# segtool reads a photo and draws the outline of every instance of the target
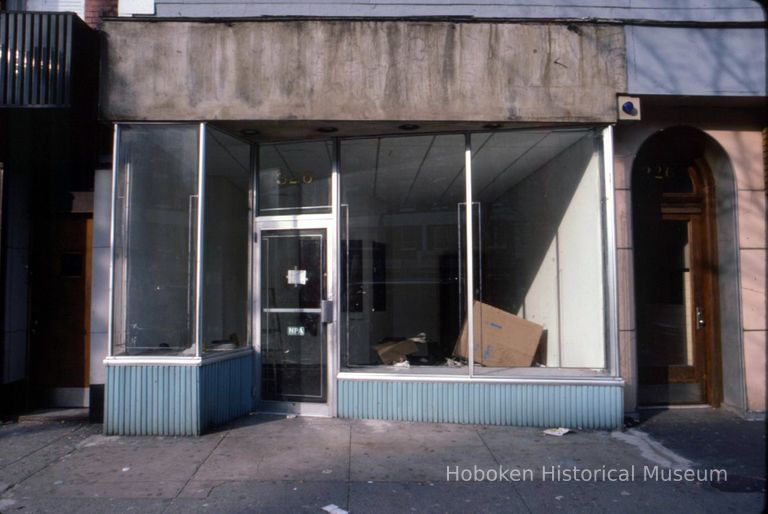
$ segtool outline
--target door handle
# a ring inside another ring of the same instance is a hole
[[[706,324],[703,313],[703,309],[699,306],[696,306],[696,329],[698,330],[702,330],[705,326]]]
[[[334,321],[334,302],[329,300],[322,300],[321,303],[321,323],[330,323]]]

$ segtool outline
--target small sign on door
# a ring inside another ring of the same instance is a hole
[[[306,270],[292,269],[287,271],[286,279],[289,285],[293,285],[297,287],[300,285],[305,285],[307,282],[307,274]]]
[[[290,336],[304,336],[305,334],[305,327],[303,326],[288,326],[287,329],[287,335]]]

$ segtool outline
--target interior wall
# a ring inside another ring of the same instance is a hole
[[[205,234],[204,286],[203,291],[203,344],[230,339],[231,334],[235,334],[238,344],[247,344],[247,335],[246,304],[248,296],[249,273],[247,245],[248,237],[248,199],[247,176],[244,190],[242,184],[235,184],[226,176],[207,175],[206,179]]]
[[[602,241],[602,228],[600,210],[600,159],[591,137],[585,137],[559,154],[519,182],[495,203],[509,207],[506,213],[491,204],[484,205],[484,231],[492,237],[513,238],[511,256],[507,247],[494,248],[493,240],[484,239],[484,273],[493,273],[484,282],[483,297],[494,306],[521,315],[526,319],[545,326],[547,342],[546,366],[601,368],[605,366],[605,348]],[[516,269],[504,272],[512,258]]]
[[[373,357],[371,348],[353,342],[361,340],[379,341],[387,336],[388,332],[387,328],[391,325],[391,309],[375,310],[371,284],[374,280],[374,271],[371,265],[373,258],[373,243],[384,243],[389,239],[388,230],[375,223],[370,223],[371,219],[376,219],[376,207],[372,205],[371,210],[373,217],[354,220],[357,227],[350,229],[350,241],[359,241],[361,248],[361,262],[362,282],[368,286],[360,285],[363,289],[364,293],[361,298],[361,311],[348,313],[349,321],[348,330],[342,331],[345,338],[343,351],[349,354],[349,363],[355,365],[369,363]]]
[[[464,200],[462,173],[464,139],[461,135],[425,136],[344,141],[341,150],[341,172],[343,240],[349,240],[349,283],[344,293],[349,297],[349,313],[345,304],[342,309],[348,329],[343,353],[349,356],[349,365],[376,365],[382,362],[373,346],[386,340],[397,340],[423,335],[428,344],[420,346],[410,363],[414,365],[441,365],[454,348],[459,332],[458,261],[459,257],[458,204]]]

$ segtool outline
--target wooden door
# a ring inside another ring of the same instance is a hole
[[[46,228],[45,234],[37,234],[30,269],[30,358],[33,386],[36,393],[38,405],[55,406],[77,406],[65,405],[86,394],[85,389],[89,384],[89,350],[92,220],[89,215],[71,214],[51,221]]]

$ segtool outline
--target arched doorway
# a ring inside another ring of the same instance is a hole
[[[639,150],[633,166],[632,182],[636,317],[637,321],[638,399],[640,405],[693,404],[719,405],[722,399],[722,388],[719,331],[718,268],[715,214],[715,188],[713,176],[705,157],[705,136],[697,130],[685,127],[675,127],[660,132],[649,138]]]

